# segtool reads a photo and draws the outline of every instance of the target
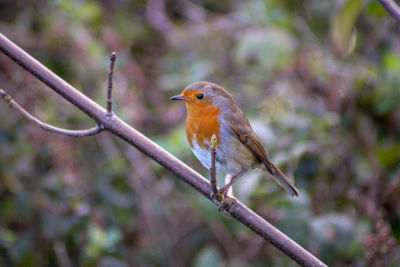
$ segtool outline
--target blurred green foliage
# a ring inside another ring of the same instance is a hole
[[[33,1],[3,0],[0,4],[0,31],[63,78],[99,103],[105,103],[105,85],[109,54],[115,50],[118,55],[114,78],[114,101],[115,113],[204,175],[209,174],[193,156],[185,139],[183,105],[169,103],[167,98],[180,92],[187,84],[199,80],[216,82],[231,91],[250,119],[254,129],[267,147],[272,158],[295,182],[301,192],[301,198],[292,199],[277,185],[258,171],[250,172],[234,186],[238,198],[331,266],[396,266],[400,259],[400,142],[400,49],[399,28],[377,1],[367,0],[302,1],[252,0],[245,1],[177,0],[98,1],[82,0]],[[44,132],[2,103],[0,109],[0,266],[296,266],[293,262],[241,224],[220,214],[214,205],[133,148],[106,133],[94,137],[77,139]],[[0,55],[0,85],[28,110],[46,122],[65,128],[80,129],[89,127],[93,122],[3,55]]]

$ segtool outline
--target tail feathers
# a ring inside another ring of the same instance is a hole
[[[280,171],[278,167],[276,167],[271,161],[271,166],[273,169],[274,173],[272,174],[274,179],[293,197],[298,197],[299,195],[298,189],[294,186],[290,180]]]

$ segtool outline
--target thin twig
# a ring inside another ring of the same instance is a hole
[[[113,76],[114,64],[116,60],[116,53],[114,52],[113,51],[110,57],[110,61],[108,71],[107,90],[107,115],[108,117],[112,116],[113,113],[112,108],[112,94],[113,80]]]
[[[43,129],[50,132],[60,134],[77,137],[89,136],[94,135],[102,131],[104,129],[98,124],[92,128],[85,130],[71,130],[59,128],[45,123],[36,118],[23,108],[14,100],[4,90],[0,89],[0,95],[8,104],[12,108],[21,113],[24,117],[33,122]]]
[[[216,159],[217,147],[216,149],[217,143],[217,139],[215,134],[213,134],[211,139],[210,142],[211,143],[210,148],[211,159],[210,178],[210,182],[213,194],[212,196],[213,200],[215,198],[218,202],[222,201],[221,195],[218,193],[216,177]]]
[[[211,199],[212,191],[210,184],[206,179],[181,161],[173,156],[142,134],[121,120],[117,115],[108,120],[106,118],[107,111],[99,105],[66,82],[13,43],[0,33],[0,50],[18,64],[25,69],[67,100],[94,119],[97,122],[101,122],[105,129],[109,130],[115,135],[129,143],[173,173],[180,179],[188,184],[207,198]],[[233,205],[229,205],[227,212],[234,218],[242,223],[269,242],[278,249],[302,266],[326,266],[325,264],[258,215],[239,201],[236,201]]]
[[[400,22],[400,8],[397,3],[393,0],[379,0],[379,1],[384,8],[396,19],[399,24]]]

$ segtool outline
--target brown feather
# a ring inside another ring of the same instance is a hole
[[[259,161],[263,163],[269,173],[274,177],[277,182],[293,196],[298,196],[299,194],[297,189],[287,177],[280,171],[278,167],[271,162],[266,151],[264,147],[257,137],[254,132],[248,130],[249,126],[251,130],[251,127],[249,123],[248,127],[242,127],[240,128],[232,126],[232,131],[237,135],[239,140],[252,152]],[[245,129],[244,128],[248,131],[241,132],[241,129]]]

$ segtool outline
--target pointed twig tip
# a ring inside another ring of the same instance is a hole
[[[0,89],[0,95],[8,104],[11,100],[10,94],[9,96],[3,89]]]
[[[116,57],[116,53],[114,52],[112,52],[110,58],[111,61],[115,61],[117,56]]]

